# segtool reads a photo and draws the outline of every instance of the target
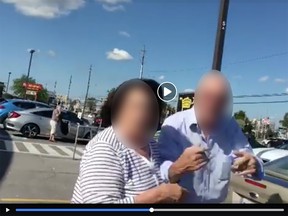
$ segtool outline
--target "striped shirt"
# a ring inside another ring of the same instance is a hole
[[[79,175],[73,192],[72,203],[124,203],[134,203],[134,197],[142,192],[146,191],[164,182],[161,178],[159,156],[157,143],[154,141],[150,143],[150,160],[138,154],[133,150],[127,147],[118,140],[112,127],[109,127],[95,136],[89,143],[86,148],[81,162]]]

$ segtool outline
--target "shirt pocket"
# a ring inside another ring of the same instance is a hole
[[[229,158],[230,157],[225,157],[220,166],[221,167],[220,170],[219,180],[221,181],[225,181],[230,179],[231,171],[231,162]]]

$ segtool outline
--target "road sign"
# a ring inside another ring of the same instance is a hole
[[[157,93],[157,94],[160,99],[165,102],[170,102],[174,100],[176,98],[177,94],[177,89],[175,85],[173,83],[169,82],[163,82],[163,84],[162,82],[158,88]],[[163,93],[163,95],[160,94],[160,89],[162,89]]]
[[[43,90],[43,86],[40,84],[28,83],[24,82],[23,84],[23,88],[24,86],[26,90],[36,91],[40,91]]]
[[[37,95],[37,91],[27,90],[26,91],[26,95],[33,95],[33,96]]]

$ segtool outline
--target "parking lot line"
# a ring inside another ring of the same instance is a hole
[[[0,198],[0,202],[9,203],[70,203],[70,201],[69,200],[65,200],[49,199],[32,199],[26,198],[28,199],[24,198]]]

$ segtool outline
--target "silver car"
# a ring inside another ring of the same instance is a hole
[[[50,121],[53,113],[53,109],[49,108],[39,108],[37,109],[32,109],[21,111],[11,112],[5,122],[5,127],[8,129],[20,132],[26,137],[33,138],[38,135],[49,136],[50,134]],[[82,120],[78,118],[76,114],[72,112],[68,111],[62,111],[61,116],[62,125],[58,124],[56,132],[56,137],[64,139],[70,139],[74,140],[76,136],[77,130],[78,125],[80,125],[78,134],[78,138],[89,139],[97,133],[97,129],[93,128]],[[63,124],[64,126],[64,131],[63,128]]]

